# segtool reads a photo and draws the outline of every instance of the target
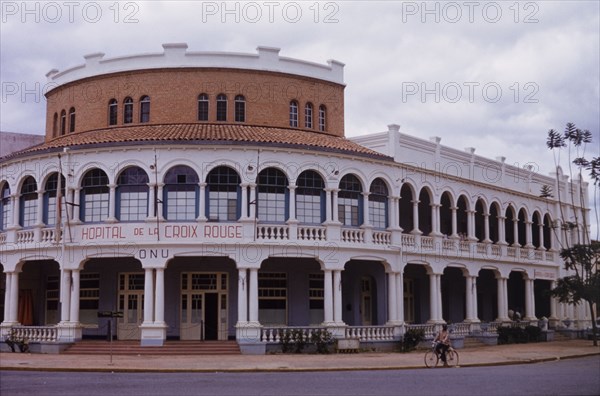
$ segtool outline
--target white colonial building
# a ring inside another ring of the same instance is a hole
[[[551,326],[561,326],[567,318],[580,327],[590,320],[585,307],[559,304],[546,293],[564,273],[558,251],[564,238],[574,238],[561,232],[558,201],[538,197],[543,184],[567,192],[570,185],[566,176],[544,176],[522,167],[476,155],[474,147],[461,151],[440,145],[440,138],[422,139],[400,133],[398,125],[390,125],[388,131],[350,139],[344,137],[344,100],[343,63],[317,64],[281,57],[277,48],[259,47],[256,54],[190,52],[185,44],[167,44],[162,53],[108,59],[102,54],[87,55],[85,64],[46,75],[53,87],[49,92],[45,143],[0,158],[0,262],[2,269],[0,307],[2,338],[16,331],[34,341],[57,345],[106,335],[109,318],[99,317],[98,312],[123,312],[114,325],[118,339],[140,340],[141,345],[162,345],[165,340],[236,340],[245,353],[264,353],[266,346],[277,343],[281,327],[329,329],[337,338],[358,338],[363,342],[389,342],[399,339],[409,326],[423,327],[430,336],[440,323],[452,323],[456,335],[468,336],[510,320],[509,311],[519,311],[527,322],[549,317]],[[582,216],[589,216],[585,203],[577,202]]]

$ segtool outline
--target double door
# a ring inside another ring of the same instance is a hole
[[[228,323],[227,316],[227,273],[203,273],[197,272],[195,273],[183,273],[181,277],[180,326],[180,340],[226,340]]]

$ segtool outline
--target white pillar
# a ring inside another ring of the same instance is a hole
[[[404,317],[404,290],[403,275],[402,271],[396,274],[396,278],[397,312],[397,319],[400,323],[404,323],[405,318]]]
[[[333,189],[332,192],[332,201],[333,209],[332,207],[333,221],[335,222],[339,222],[339,218],[338,199],[338,195],[339,189]]]
[[[334,301],[332,281],[332,270],[324,270],[324,323],[327,324],[334,322],[333,313],[333,301]]]
[[[334,270],[333,273],[333,285],[334,307],[334,322],[339,324],[343,324],[342,315],[342,297],[341,270]]]
[[[241,183],[240,188],[241,186],[241,212],[240,219],[243,220],[248,218],[248,184],[246,183]]]
[[[206,200],[206,189],[207,183],[203,182],[199,182],[201,183],[198,183],[199,187],[198,206],[197,211],[198,209],[198,214],[197,221],[205,221],[207,220],[206,213],[206,209],[207,205]]]
[[[243,323],[247,322],[248,318],[248,301],[247,297],[248,289],[247,268],[239,268],[238,271],[238,323]]]
[[[518,215],[516,220],[515,218],[513,221],[513,225],[514,243],[511,245],[515,247],[520,247],[519,239],[518,222]]]
[[[61,322],[70,322],[70,307],[71,293],[70,295],[71,287],[71,277],[70,270],[62,270],[60,289],[61,314],[60,319]]]
[[[258,323],[259,310],[258,305],[258,269],[254,268],[248,270],[250,274],[249,297],[249,321],[254,323]]]
[[[497,321],[505,321],[509,320],[508,315],[508,310],[507,305],[508,307],[507,296],[507,278],[500,276],[497,279],[497,294],[498,316]]]
[[[5,295],[4,304],[5,302],[4,308],[4,312],[3,319],[4,317],[4,322],[9,322],[10,309],[11,305],[11,291],[12,273],[6,273]]]
[[[158,183],[157,186],[157,191],[156,193],[158,198],[157,201],[157,205],[156,214],[159,219],[160,220],[164,220],[163,210],[164,206],[164,188],[165,184],[163,183]]]
[[[332,189],[326,188],[325,189],[325,200],[326,218],[325,216],[326,222],[333,221],[332,202]]]
[[[105,220],[108,222],[115,222],[117,221],[116,216],[116,185],[114,184],[109,184],[109,209],[108,218]]]
[[[73,205],[69,205],[69,208],[70,206],[72,212],[71,221],[75,223],[79,223],[81,220],[81,206],[79,206],[81,203],[81,188],[78,187],[73,189]]]
[[[466,314],[465,321],[470,322],[472,321],[473,317],[472,301],[473,299],[472,292],[473,284],[473,280],[471,276],[467,274],[465,275],[466,281],[466,288],[465,292],[466,302]]]
[[[164,308],[165,304],[164,293],[164,268],[156,268],[156,275],[155,286],[156,290],[155,297],[155,315],[154,322],[158,324],[164,324]]]
[[[37,211],[36,216],[36,225],[40,226],[44,226],[43,214],[44,192],[44,190],[40,188],[39,190],[38,188],[37,206],[36,211]]]
[[[362,225],[367,226],[371,225],[370,216],[369,211],[370,213],[369,206],[369,198],[370,192],[366,191],[367,192],[362,192],[363,208],[363,221]]]
[[[480,322],[478,315],[478,302],[477,295],[478,291],[477,280],[478,276],[473,276],[472,281],[472,296],[473,294],[472,303],[472,311],[473,321],[476,322]]]
[[[532,227],[533,223],[530,221],[525,221],[526,237],[526,243],[525,247],[531,248],[532,246],[533,248],[532,239]]]
[[[475,235],[475,213],[477,213],[473,210],[468,210],[467,213],[467,234],[468,240],[469,240],[473,241],[477,239]]]
[[[155,219],[155,212],[157,209],[155,203],[156,205],[156,189],[155,191],[156,184],[152,183],[148,183],[148,213],[147,218],[154,219]]]
[[[296,185],[291,183],[288,187],[289,191],[289,219],[287,220],[294,221],[296,220]]]
[[[529,320],[536,320],[535,312],[535,308],[534,289],[533,285],[534,279],[525,279],[525,310],[526,310],[524,319]]]
[[[252,220],[256,218],[257,208],[257,198],[256,189],[257,185],[255,183],[251,183],[249,184],[250,188],[250,201],[251,203],[249,207],[249,216]]]
[[[544,237],[543,222],[542,220],[541,224],[538,225],[539,243],[539,249],[545,250],[544,245],[545,241]]]
[[[457,213],[458,207],[453,206],[453,207],[449,208],[451,209],[452,231],[451,237],[454,238],[458,238],[457,227]]]
[[[19,277],[19,273],[15,271],[15,272],[10,273],[12,276],[12,280],[10,283],[11,288],[10,291],[10,299],[9,318],[9,322],[17,323],[18,319],[18,305]]]
[[[154,290],[153,269],[147,267],[145,270],[144,299],[144,324],[149,324],[153,322],[154,312],[153,314],[154,294]]]
[[[490,214],[483,214],[484,220],[484,242],[489,243],[491,243],[490,234],[489,215]]]
[[[80,269],[72,269],[71,272],[71,281],[70,304],[70,315],[69,322],[79,322],[80,296]]]
[[[507,244],[506,240],[506,236],[505,223],[506,218],[502,216],[497,216],[498,222],[498,244],[501,245],[505,245]]]
[[[413,208],[413,230],[410,232],[413,234],[420,234],[422,233],[419,228],[419,215],[418,206],[419,202],[418,200],[414,200],[413,202],[412,200]]]
[[[20,201],[20,197],[18,193],[14,193],[16,194],[11,195],[12,207],[13,212],[12,213],[12,227],[16,228],[19,227],[19,223]]]
[[[548,319],[557,319],[557,304],[558,300],[554,297],[550,296],[550,318]],[[556,281],[552,281],[551,285],[551,289],[554,289],[556,286]]]
[[[439,209],[441,205],[432,203],[430,206],[431,206],[432,228],[431,236],[436,236],[441,235],[440,228],[440,211]]]
[[[431,272],[429,273],[430,281],[430,323],[437,323],[443,321],[442,314],[441,279],[441,275]]]
[[[396,280],[396,274],[392,272],[388,272],[388,322],[397,322],[397,303]]]
[[[437,317],[436,319],[441,322],[445,322],[444,321],[442,314],[442,303],[441,282],[441,278],[442,274],[436,274],[436,283],[437,305]]]

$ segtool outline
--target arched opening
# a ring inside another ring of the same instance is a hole
[[[509,206],[506,210],[505,215],[505,240],[509,246],[513,246],[515,243],[515,236],[514,229],[515,215],[513,207]]]
[[[432,202],[430,192],[427,188],[422,188],[422,189],[419,195],[418,213],[419,219],[419,228],[423,236],[428,236],[432,232],[432,228],[431,203]]]
[[[320,174],[312,170],[308,170],[301,173],[298,177],[296,184],[296,215],[299,222],[305,224],[319,224],[325,221],[325,185],[323,179]]]
[[[457,233],[461,239],[466,239],[468,235],[468,205],[466,197],[462,194],[457,201]]]
[[[206,217],[211,221],[235,221],[239,219],[241,214],[241,178],[235,170],[226,166],[219,166],[210,171],[206,179],[207,187],[206,191],[207,197],[207,207],[205,213]]]
[[[489,228],[489,236],[491,241],[495,244],[499,242],[499,214],[500,212],[498,204],[494,202],[490,205]]]
[[[257,180],[258,219],[262,222],[277,222],[281,223],[286,221],[289,215],[288,210],[288,181],[287,176],[280,170],[272,167],[262,170],[259,174]]]
[[[163,216],[168,220],[195,220],[198,216],[197,201],[198,203],[199,185],[198,187],[199,179],[197,173],[190,167],[183,165],[179,165],[172,168],[166,173],[164,181],[165,183],[163,195]]]
[[[452,225],[452,200],[450,195],[448,192],[444,192],[441,197],[440,204],[440,231],[442,235],[449,236],[453,234]]]
[[[379,262],[360,260],[352,260],[347,262],[342,273],[342,318],[345,323],[352,326],[359,326],[384,325],[387,319],[386,278],[384,265]]]
[[[533,215],[531,227],[532,227],[532,243],[535,248],[540,248],[540,230],[542,226],[542,223],[541,218],[539,212],[535,211]]]
[[[485,216],[484,203],[482,199],[478,199],[475,206],[475,236],[479,242],[483,242],[485,238]]]
[[[441,278],[442,310],[442,316],[445,321],[449,323],[461,323],[466,317],[466,297],[465,293],[466,287],[466,280],[461,269],[452,267],[446,267]]]
[[[549,214],[546,214],[544,217],[543,233],[544,241],[544,247],[547,251],[548,250],[552,248],[552,224],[553,224]]]
[[[363,213],[362,215],[363,205],[362,186],[359,180],[355,175],[347,174],[341,180],[339,184],[338,201],[338,218],[341,223],[346,226],[359,227],[363,222]]]
[[[411,188],[406,184],[404,184],[401,189],[401,195],[399,201],[399,224],[403,231],[403,233],[410,233],[414,230],[413,207],[413,202],[414,200]]]
[[[145,171],[138,167],[130,167],[121,172],[117,180],[116,198],[117,200],[117,218],[121,221],[125,222],[130,221],[142,221],[146,219],[148,215],[148,208],[149,178]]]
[[[498,316],[498,283],[495,271],[490,269],[481,269],[478,274],[477,283],[477,306],[478,310],[477,315],[482,322],[493,322]]]
[[[376,178],[371,184],[369,198],[369,216],[371,224],[375,229],[385,229],[388,225],[388,189],[385,183],[381,178]]]
[[[530,226],[530,224],[527,224],[527,218],[526,213],[524,209],[520,209],[518,216],[518,242],[520,246],[525,246],[527,243],[526,238],[527,240],[527,235],[526,228]]]

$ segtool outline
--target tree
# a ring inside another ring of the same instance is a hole
[[[547,147],[553,151],[556,170],[557,184],[557,200],[559,204],[561,221],[560,229],[563,233],[560,252],[567,275],[557,280],[556,286],[550,293],[563,303],[579,304],[587,302],[591,312],[594,346],[598,345],[597,334],[596,313],[593,304],[600,305],[600,241],[592,241],[588,233],[587,216],[585,212],[585,203],[587,199],[584,195],[583,182],[583,170],[589,172],[595,199],[600,188],[600,157],[596,157],[589,161],[585,158],[586,145],[592,142],[592,134],[587,130],[580,130],[572,123],[567,123],[563,135],[552,129],[548,132]],[[578,191],[574,191],[571,185],[565,193],[570,201],[566,204],[561,196],[560,165],[560,151],[565,148],[568,154],[570,183],[573,183],[573,166],[576,167],[579,180]],[[540,196],[548,198],[552,197],[552,187],[543,185]],[[597,211],[594,216],[598,228],[599,224]],[[565,205],[570,209],[570,213],[565,213]],[[576,198],[580,204],[576,204]]]

